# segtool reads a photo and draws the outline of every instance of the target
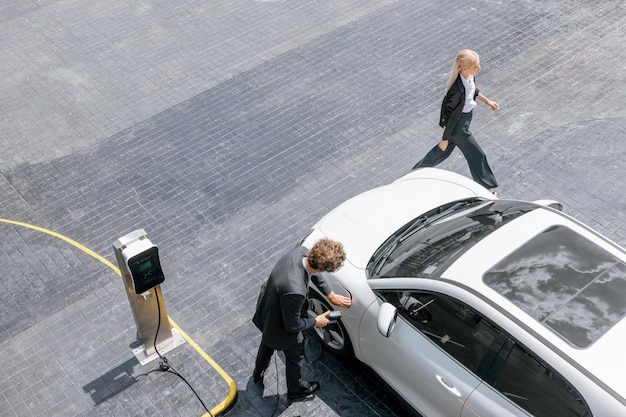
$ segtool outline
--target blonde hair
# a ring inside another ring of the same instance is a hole
[[[447,92],[456,80],[460,72],[461,68],[466,68],[470,66],[479,60],[479,55],[475,51],[468,49],[463,49],[457,53],[452,69],[452,73],[451,74],[446,87]]]

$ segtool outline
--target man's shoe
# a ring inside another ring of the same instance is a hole
[[[310,396],[320,388],[320,384],[318,382],[314,381],[309,382],[303,381],[301,384],[299,389],[293,392],[288,392],[288,399],[296,399]]]
[[[253,372],[253,380],[255,383],[262,382],[264,377],[264,372],[263,372],[259,374],[255,372]]]

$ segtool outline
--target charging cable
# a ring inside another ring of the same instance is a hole
[[[302,343],[304,360],[309,364],[314,364],[320,360],[322,353],[322,345],[313,329],[303,332],[303,339]],[[274,360],[276,372],[276,387],[277,397],[270,417],[274,417],[279,403],[279,377],[278,360],[277,358],[278,354],[276,350],[274,353]],[[307,354],[307,350],[311,350],[315,351],[312,357]],[[308,345],[310,349],[306,349]]]
[[[308,364],[313,364],[320,360],[322,353],[323,348],[322,343],[316,332],[315,328],[311,328],[302,335],[304,336],[303,343],[304,358]],[[341,318],[341,312],[336,310],[331,310],[327,316],[329,320],[328,326],[338,325],[337,323]],[[307,355],[307,346],[314,352],[312,358]],[[322,332],[325,331],[323,327]]]
[[[192,386],[168,361],[166,357],[161,355],[157,348],[157,339],[160,327],[161,327],[161,317],[160,302],[158,294],[155,288],[154,292],[157,301],[158,315],[158,320],[157,327],[153,343],[154,348],[156,352],[160,359],[158,371],[165,372],[175,375],[181,379],[191,390],[194,394],[210,417],[214,417],[196,391]]]

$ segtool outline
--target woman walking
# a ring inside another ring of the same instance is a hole
[[[420,161],[412,168],[433,167],[447,159],[457,145],[466,158],[473,179],[496,195],[494,189],[498,185],[484,153],[469,129],[472,118],[473,109],[477,104],[476,99],[486,104],[495,112],[499,109],[498,104],[485,97],[475,86],[474,78],[481,68],[478,54],[472,50],[464,49],[457,54],[447,86],[447,92],[442,103],[439,124],[444,129],[441,141]]]

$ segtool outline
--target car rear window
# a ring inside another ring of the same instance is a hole
[[[581,348],[588,347],[626,315],[626,265],[606,250],[565,226],[555,226],[545,230],[524,244],[485,273],[483,279],[486,285],[503,295],[520,308],[574,346]]]

